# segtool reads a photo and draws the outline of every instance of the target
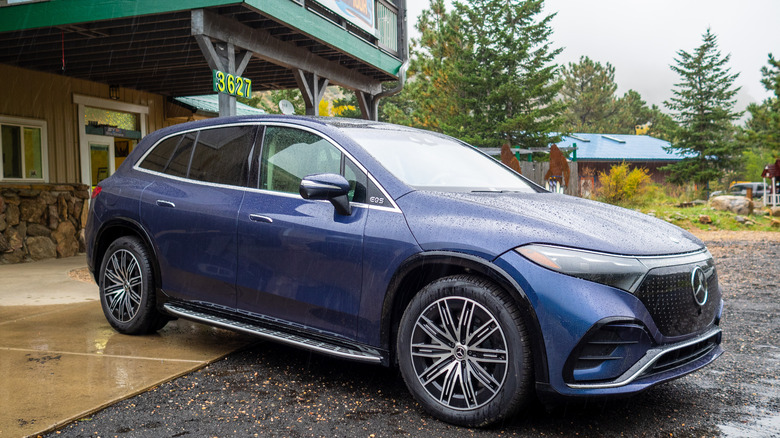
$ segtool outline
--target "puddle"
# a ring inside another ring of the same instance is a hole
[[[738,438],[771,437],[780,436],[780,415],[765,417],[743,423],[734,423],[718,426],[723,437],[732,438],[730,437]]]

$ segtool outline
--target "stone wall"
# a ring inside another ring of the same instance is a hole
[[[0,184],[0,264],[17,263],[52,258],[70,257],[85,251],[84,234],[89,205],[89,186],[81,184]]]

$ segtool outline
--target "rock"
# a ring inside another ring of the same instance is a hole
[[[89,202],[84,201],[82,205],[81,216],[81,227],[82,229],[86,227],[88,217],[89,213]]]
[[[58,226],[60,222],[58,214],[58,210],[56,205],[51,205],[48,207],[49,211],[49,215],[48,226],[51,230],[55,230]]]
[[[40,223],[47,206],[40,198],[34,198],[32,199],[23,199],[20,204],[19,208],[20,212],[20,220],[22,221],[34,223]]]
[[[4,233],[5,238],[10,250],[16,251],[23,248],[23,237],[17,229],[10,226]]]
[[[769,210],[772,216],[775,217],[780,217],[780,207],[770,207]]]
[[[13,251],[13,249],[9,243],[4,236],[4,235],[0,234],[0,253],[3,253]]]
[[[32,198],[36,198],[39,196],[40,192],[39,190],[27,189],[20,189],[22,190],[18,190],[18,195],[21,197]]]
[[[26,252],[21,249],[8,253],[4,254],[0,259],[0,263],[9,264],[13,264],[20,263],[24,261],[26,256]]]
[[[32,260],[40,260],[54,258],[57,256],[57,247],[50,238],[41,236],[39,237],[28,237],[27,244],[28,251]]]
[[[18,206],[20,202],[20,198],[19,197],[15,192],[7,191],[2,193],[2,195],[5,199],[6,204],[10,205],[14,205]]]
[[[717,196],[710,200],[710,203],[713,208],[723,211],[730,211],[736,214],[746,216],[752,214],[754,207],[753,202],[748,198],[740,196]]]
[[[27,235],[37,237],[47,237],[51,236],[51,230],[47,227],[43,225],[37,224],[30,224],[27,228]]]
[[[704,224],[710,224],[713,222],[710,216],[708,215],[700,215],[698,218],[698,222]]]
[[[735,221],[741,224],[746,224],[744,223],[748,220],[744,216],[738,215],[736,216],[735,217]]]
[[[68,218],[68,209],[67,200],[66,200],[64,195],[61,194],[58,198],[58,216],[63,220]]]
[[[51,204],[55,203],[57,201],[57,197],[49,191],[42,191],[40,194],[39,199],[48,205]]]
[[[78,233],[79,251],[81,253],[86,252],[86,244],[85,229],[81,228]]]
[[[58,256],[63,258],[73,256],[77,254],[79,249],[79,244],[76,237],[76,231],[71,222],[69,221],[62,221],[57,228],[52,234],[52,237],[56,243],[56,248]]]
[[[90,197],[89,191],[87,190],[78,190],[74,192],[75,197],[82,199],[89,199]]]
[[[19,207],[16,205],[9,204],[6,211],[6,221],[9,226],[13,226],[18,225],[20,221],[19,217],[20,217]]]
[[[692,204],[696,206],[706,205],[707,203],[707,201],[698,199],[693,201],[692,200]]]
[[[4,213],[3,212],[5,209],[5,201],[3,197],[1,195],[0,197],[0,213]]]

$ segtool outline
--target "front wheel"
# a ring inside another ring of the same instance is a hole
[[[103,312],[111,326],[120,333],[133,335],[151,333],[163,327],[168,319],[157,311],[156,306],[155,286],[149,253],[146,247],[140,239],[130,236],[126,236],[117,239],[108,247],[99,271],[99,293]]]
[[[518,412],[530,394],[531,372],[531,357],[527,333],[516,305],[506,293],[494,284],[479,277],[460,275],[440,279],[428,285],[416,295],[407,308],[400,323],[397,341],[397,348],[400,371],[410,391],[424,409],[436,417],[453,424],[472,427],[483,426],[500,421]]]

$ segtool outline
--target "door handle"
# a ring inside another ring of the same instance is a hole
[[[175,204],[172,202],[164,200],[157,200],[156,202],[157,206],[164,207],[175,208]]]
[[[272,223],[273,223],[273,219],[269,217],[257,214],[250,214],[249,216],[250,220],[257,222]]]

